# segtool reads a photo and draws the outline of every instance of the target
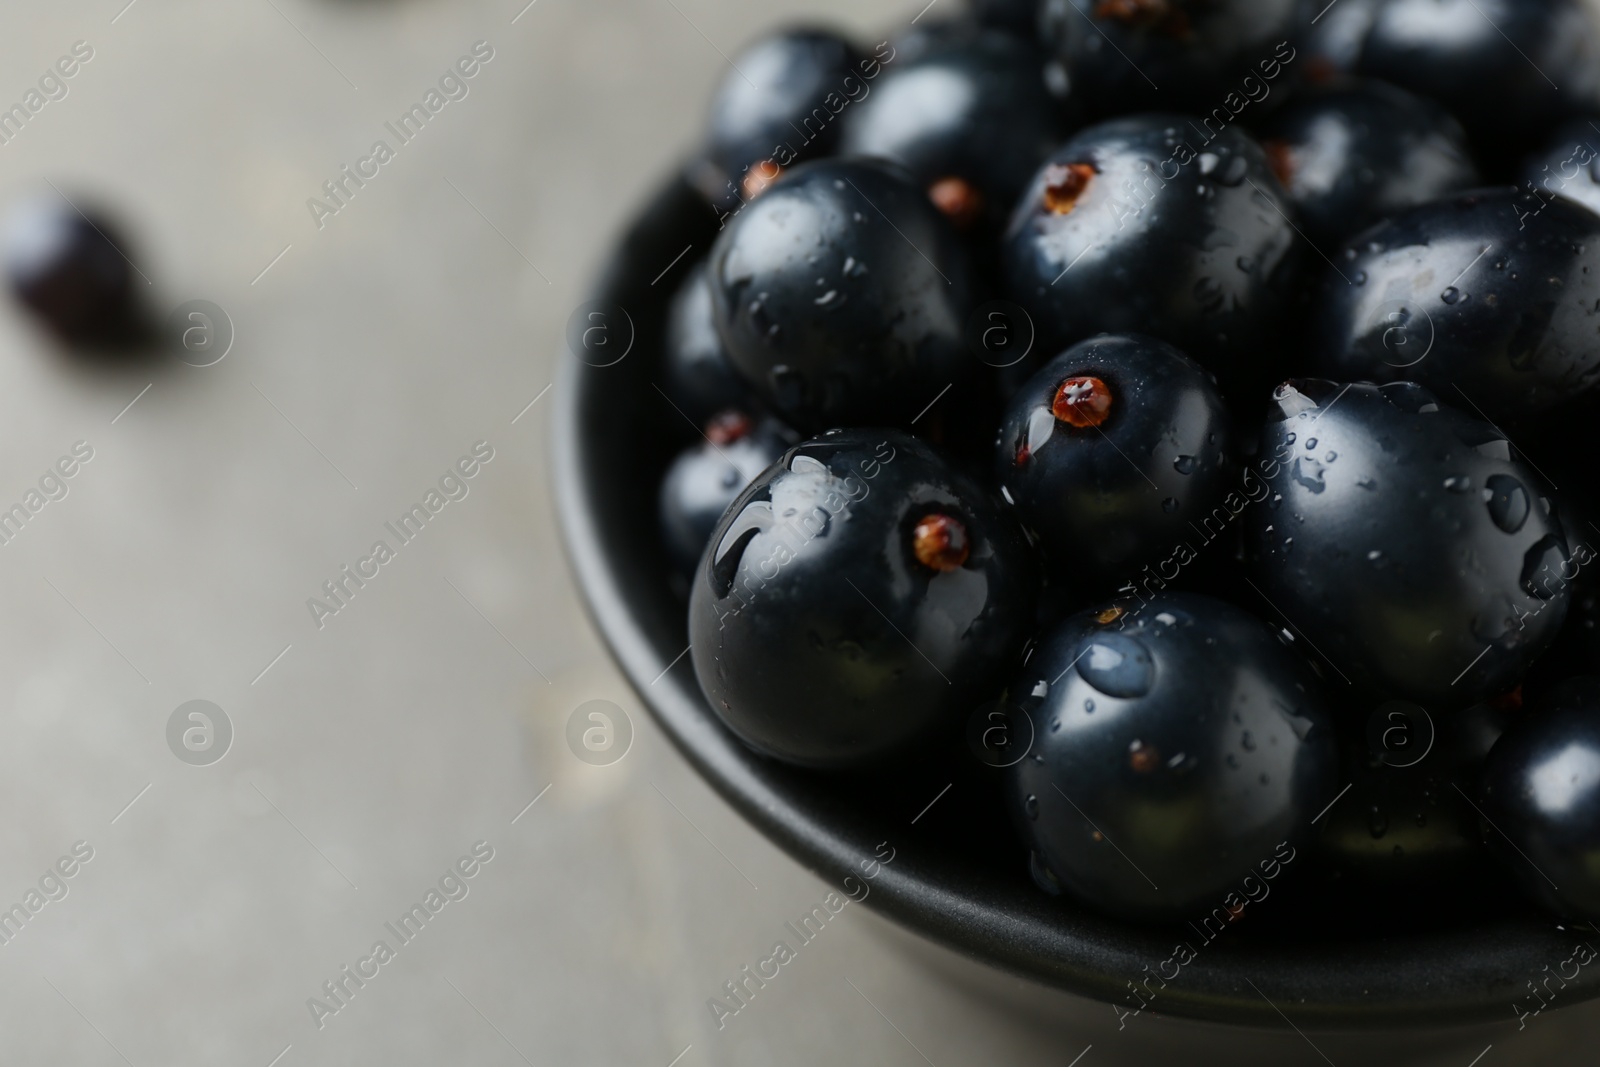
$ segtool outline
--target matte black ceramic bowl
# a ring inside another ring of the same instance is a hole
[[[1129,1003],[1129,986],[1170,958],[1179,933],[1109,920],[1067,899],[1049,897],[1032,883],[987,767],[965,753],[867,775],[827,775],[787,768],[749,752],[722,726],[701,696],[686,650],[685,606],[671,587],[655,523],[656,484],[676,447],[694,434],[653,383],[660,381],[658,341],[670,297],[688,265],[711,247],[718,220],[688,186],[674,178],[628,228],[603,271],[592,303],[574,314],[558,387],[554,447],[556,501],[572,566],[596,624],[641,699],[683,754],[744,817],[801,863],[840,889],[870,884],[869,906],[944,947],[1051,987],[1111,1003]],[[1578,934],[1518,902],[1457,925],[1391,923],[1380,929],[1343,922],[1337,893],[1316,906],[1240,924],[1201,949],[1150,1005],[1154,1013],[1283,1029],[1282,1006],[1302,1029],[1345,1030],[1512,1021],[1512,1004],[1529,999],[1528,987],[1571,956]],[[1600,967],[1588,967],[1559,992],[1562,1006],[1600,994]],[[882,844],[895,857],[867,883],[862,876]],[[605,330],[604,345],[583,346],[584,330]]]

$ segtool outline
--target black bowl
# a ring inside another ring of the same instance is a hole
[[[556,501],[572,566],[596,624],[631,684],[679,750],[744,817],[808,869],[918,934],[979,961],[1076,995],[1132,1006],[1128,988],[1171,957],[1175,941],[1191,936],[1114,921],[1035,887],[1024,854],[1014,842],[989,769],[970,757],[865,775],[825,775],[782,766],[750,752],[724,728],[701,696],[687,653],[685,606],[668,581],[669,566],[655,531],[655,488],[677,442],[693,439],[693,431],[656,388],[665,307],[689,263],[710,249],[719,220],[688,186],[675,177],[652,199],[608,258],[590,304],[574,314],[559,380],[553,445]],[[1335,894],[1230,931],[1200,949],[1150,1007],[1155,1013],[1282,1029],[1286,1005],[1299,1027],[1338,1031],[1478,1023],[1512,1018],[1508,1009],[1571,954],[1578,935],[1519,902],[1457,925],[1403,921],[1382,927],[1341,921],[1351,902]],[[1563,1007],[1600,994],[1600,967],[1588,967],[1560,990]],[[583,351],[582,331],[596,326],[609,328],[608,345]],[[1393,902],[1425,916],[1431,901]],[[892,855],[892,862],[873,867],[874,857]]]

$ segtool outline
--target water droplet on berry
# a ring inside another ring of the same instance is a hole
[[[1153,685],[1155,668],[1149,653],[1139,642],[1124,634],[1104,633],[1092,638],[1087,648],[1077,660],[1076,669],[1082,679],[1097,690],[1109,696],[1123,698],[1136,698],[1145,695]]]
[[[1295,461],[1292,473],[1293,480],[1313,493],[1321,493],[1327,488],[1324,480],[1324,469],[1321,463],[1311,457],[1298,457]]]
[[[1516,478],[1503,474],[1495,474],[1488,478],[1484,494],[1491,518],[1497,527],[1507,533],[1515,533],[1522,528],[1531,510],[1530,498],[1525,488]]]

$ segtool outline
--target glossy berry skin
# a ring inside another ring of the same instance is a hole
[[[1475,191],[1410,209],[1352,239],[1333,259],[1318,296],[1308,337],[1317,373],[1341,380],[1385,382],[1408,378],[1431,388],[1447,403],[1481,410],[1493,420],[1514,419],[1543,413],[1600,391],[1600,347],[1594,344],[1600,317],[1600,216],[1564,198],[1543,198],[1508,188]]]
[[[1072,74],[1076,92],[1102,115],[1173,107],[1174,103],[1222,107],[1229,93],[1242,100],[1241,82],[1249,75],[1270,80],[1294,69],[1295,49],[1290,43],[1300,29],[1301,7],[1296,0],[1041,0],[1041,35]]]
[[[1275,395],[1277,410],[1263,429],[1257,468],[1272,493],[1243,517],[1254,580],[1264,596],[1329,663],[1337,676],[1370,695],[1409,699],[1436,713],[1494,697],[1514,688],[1535,658],[1554,640],[1567,610],[1571,588],[1558,576],[1569,555],[1560,523],[1535,474],[1514,453],[1503,435],[1487,423],[1441,404],[1432,393],[1412,383],[1343,385],[1300,379],[1281,386]]]
[[[1276,171],[1298,210],[1298,220],[1307,237],[1321,246],[1331,246],[1401,210],[1477,185],[1478,173],[1469,156],[1461,126],[1440,105],[1381,82],[1350,80],[1304,90],[1257,129]]]
[[[839,136],[839,122],[827,98],[834,93],[837,101],[848,100],[847,78],[861,82],[857,52],[850,42],[828,29],[797,27],[766,36],[739,53],[716,91],[711,104],[706,160],[692,175],[695,184],[714,204],[735,206],[750,195],[744,178],[770,161],[778,167],[831,154]]]
[[[1504,156],[1509,147],[1543,135],[1555,121],[1578,110],[1594,110],[1600,100],[1600,25],[1585,0],[1387,0],[1372,6],[1370,23],[1360,41],[1354,70],[1440,101],[1466,125],[1478,148],[1488,156]]]
[[[1133,612],[1088,612],[1060,623],[1037,644],[1009,691],[1009,700],[1027,712],[1034,730],[1030,754],[1011,768],[1007,787],[1029,845],[1062,887],[1100,910],[1136,921],[1198,919],[1225,905],[1247,876],[1276,875],[1304,847],[1312,819],[1339,791],[1336,741],[1322,692],[1306,664],[1261,621],[1238,608],[1198,594],[1164,592]]]
[[[1532,709],[1495,744],[1485,767],[1478,801],[1489,824],[1482,829],[1483,840],[1531,898],[1564,917],[1590,922],[1600,920],[1600,679],[1585,677],[1572,680],[1542,708]]]
[[[1468,891],[1491,881],[1491,862],[1478,837],[1479,816],[1472,806],[1485,757],[1505,729],[1508,716],[1486,703],[1446,715],[1420,715],[1418,706],[1397,701],[1345,708],[1345,760],[1342,776],[1352,786],[1318,822],[1318,851],[1324,866],[1344,891],[1379,893],[1385,909],[1410,904],[1423,911],[1439,909],[1442,902],[1470,896]]]
[[[663,542],[673,565],[686,575],[693,572],[716,524],[739,493],[795,443],[792,434],[772,419],[758,423],[742,413],[730,410],[711,422],[706,439],[678,454],[660,483],[658,506]]]
[[[1171,552],[1177,544],[1195,539],[1192,524],[1205,523],[1229,491],[1239,489],[1237,472],[1228,459],[1231,437],[1228,414],[1210,374],[1169,345],[1145,336],[1109,335],[1078,343],[1051,360],[1010,400],[996,443],[994,474],[1041,553],[1057,572],[1074,576],[1079,586],[1102,586],[1132,579],[1140,564]],[[1053,412],[1064,382],[1085,378],[1100,382],[1108,394],[1102,422],[1079,426]]]
[[[784,762],[818,768],[843,768],[881,760],[958,725],[1009,667],[1029,627],[1036,583],[1027,546],[1011,515],[979,485],[955,471],[925,444],[898,431],[857,429],[829,433],[798,446],[748,487],[719,523],[692,587],[689,615],[692,660],[708,704],[749,747]]]
[[[1205,144],[1182,115],[1145,115],[1102,123],[1079,132],[1051,157],[1019,202],[1006,233],[1003,255],[1009,296],[1030,312],[1046,352],[1101,332],[1150,334],[1172,344],[1219,375],[1225,386],[1250,378],[1268,362],[1297,262],[1291,207],[1257,143],[1233,125]]]
[[[768,407],[793,426],[812,431],[850,425],[906,425],[949,384],[964,382],[979,366],[964,342],[970,288],[965,255],[952,228],[920,188],[890,164],[861,160],[825,160],[797,167],[733,218],[711,250],[710,273],[718,328],[734,366]]]
[[[750,390],[734,369],[716,328],[711,291],[705,263],[700,263],[692,269],[673,298],[668,312],[663,351],[663,390],[682,414],[698,425],[726,410],[749,407]]]
[[[1386,0],[1340,0],[1329,8],[1313,3],[1306,17],[1314,19],[1297,42],[1297,62],[1303,64],[1306,81],[1312,84],[1322,84],[1353,72],[1358,64],[1363,44],[1379,9]]]
[[[7,279],[16,298],[58,336],[69,343],[96,346],[131,340],[139,330],[139,310],[134,293],[134,268],[118,249],[127,245],[112,223],[93,211],[86,217],[60,197],[48,197],[20,204],[8,217],[4,236],[3,255]]]
[[[989,230],[1002,228],[1012,206],[1042,162],[1062,140],[1070,119],[1044,79],[1044,58],[1033,45],[1004,32],[989,29],[932,48],[919,58],[891,66],[876,84],[870,97],[845,113],[841,153],[883,157],[902,165],[923,188],[933,190],[940,181],[963,181],[979,194],[980,202],[965,213],[952,214],[958,225],[970,218],[969,228],[981,220]]]
[[[1600,134],[1595,128],[1600,122],[1600,115],[1572,120],[1553,132],[1542,148],[1525,160],[1518,178],[1518,188],[1532,191],[1539,197],[1561,196],[1576,201],[1592,211],[1600,212]]]

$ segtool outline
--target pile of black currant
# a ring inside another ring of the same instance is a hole
[[[1163,923],[1212,912],[1246,880],[1280,874],[1385,902],[1429,903],[1503,881],[1571,921],[1600,921],[1600,569],[1594,430],[1600,371],[1600,17],[1584,0],[990,0],[867,49],[821,28],[780,31],[737,55],[713,102],[708,140],[687,174],[721,228],[672,301],[658,387],[704,434],[671,463],[659,490],[662,537],[687,598],[693,668],[711,708],[741,741],[768,758],[848,780],[961,753],[1005,796],[1022,843],[1014,855],[1041,886],[1122,918]]]

